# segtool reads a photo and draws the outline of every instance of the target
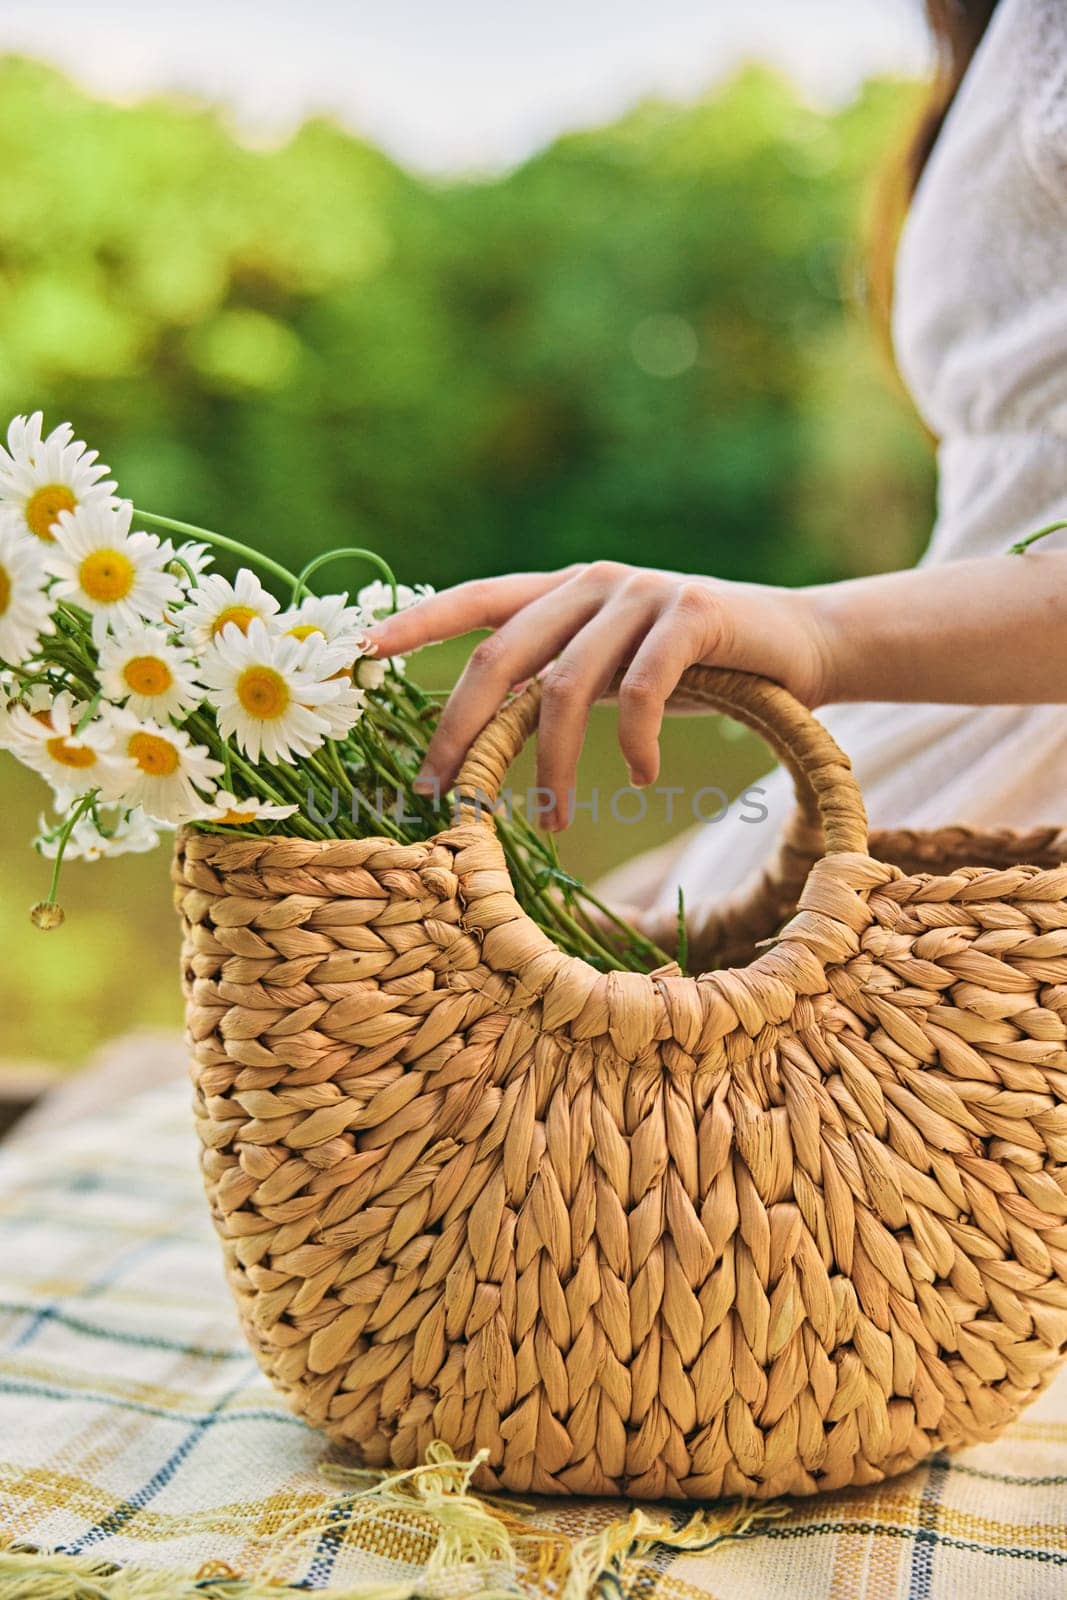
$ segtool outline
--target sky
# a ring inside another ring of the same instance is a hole
[[[919,0],[678,0],[346,0],[148,0],[6,0],[0,11],[0,51],[16,51],[52,61],[98,92],[127,99],[155,89],[191,92],[226,104],[249,137],[276,137],[312,112],[332,113],[415,169],[440,173],[499,170],[517,162],[563,131],[606,121],[649,93],[689,99],[744,60],[756,58],[779,64],[814,101],[840,102],[871,72],[921,70],[928,60]]]

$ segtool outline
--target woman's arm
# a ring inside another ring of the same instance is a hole
[[[849,700],[890,700],[982,704],[1067,703],[1067,552],[1033,549],[1022,555],[999,555],[853,580],[805,590],[824,638],[827,667],[820,703]]]
[[[484,627],[496,630],[476,647],[442,714],[423,768],[425,786],[451,784],[469,745],[516,684],[543,671],[544,693],[539,729],[537,783],[558,797],[545,826],[565,827],[590,707],[617,684],[619,739],[634,785],[654,783],[659,771],[658,739],[666,701],[689,664],[704,663],[758,672],[784,685],[809,707],[842,700],[904,700],[977,704],[1067,702],[1067,553],[1032,549],[1023,556],[1002,555],[800,589],[785,589],[598,562],[551,573],[527,573],[460,584],[379,623],[370,634],[379,655],[388,656]]]

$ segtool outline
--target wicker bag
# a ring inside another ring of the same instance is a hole
[[[744,963],[702,973],[605,974],[560,952],[517,905],[491,816],[483,805],[426,844],[181,835],[175,867],[203,1170],[241,1319],[258,1359],[296,1411],[373,1466],[414,1466],[435,1437],[465,1458],[488,1446],[475,1486],[525,1492],[684,1498],[802,1493],[880,1481],[931,1454],[993,1436],[1048,1382],[1067,1344],[1067,878],[1058,835],[881,835],[869,854],[864,808],[848,763],[824,729],[782,689],[743,674],[693,668],[684,693],[758,728],[795,777],[799,813],[777,865],[743,901],[699,921],[700,959]],[[503,709],[472,749],[458,787],[467,798],[494,793],[537,720],[536,683]]]

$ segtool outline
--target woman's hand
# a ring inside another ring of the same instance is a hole
[[[426,599],[376,625],[370,635],[379,656],[391,656],[487,626],[496,630],[476,646],[444,709],[428,750],[417,787],[448,789],[469,746],[516,685],[541,672],[544,684],[538,735],[537,784],[553,796],[553,805],[540,819],[551,830],[568,825],[579,758],[591,706],[617,684],[619,740],[634,786],[650,785],[659,774],[659,735],[667,700],[690,664],[704,663],[758,672],[784,685],[809,708],[820,703],[827,679],[825,635],[807,593],[596,561],[551,573],[526,573],[464,583]]]

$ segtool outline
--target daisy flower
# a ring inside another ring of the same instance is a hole
[[[394,606],[392,589],[388,583],[379,579],[360,589],[357,595],[357,604],[363,615],[365,624],[369,625],[397,611],[402,611],[436,592],[430,584],[419,584],[412,587],[398,583],[396,590],[396,601]]]
[[[50,602],[45,593],[46,573],[43,548],[39,542],[27,536],[20,520],[11,511],[0,511],[0,660],[18,667],[36,653],[41,635],[55,631]]]
[[[337,662],[309,649],[295,638],[269,634],[265,623],[259,618],[251,620],[245,633],[227,626],[201,661],[200,675],[217,710],[218,725],[225,738],[233,736],[242,752],[255,762],[262,757],[270,764],[312,754],[330,734],[331,724],[325,708],[345,694],[345,681],[332,676]]]
[[[279,602],[263,586],[255,575],[246,568],[240,568],[233,584],[219,574],[208,574],[191,593],[188,605],[182,610],[180,620],[187,643],[198,652],[210,645],[231,625],[244,635],[255,619],[266,625],[280,611]]]
[[[163,722],[172,717],[178,718],[202,700],[203,692],[195,680],[195,664],[185,649],[172,644],[164,627],[140,624],[104,639],[99,651],[99,681],[104,697],[113,702],[125,702],[133,713]]]
[[[110,628],[132,628],[145,618],[159,618],[167,607],[181,597],[176,580],[164,568],[159,538],[144,531],[129,532],[133,508],[129,500],[113,504],[84,506],[73,512],[61,512],[55,530],[55,543],[46,556],[49,569],[57,576],[54,597],[71,601],[91,613],[93,641],[100,647]]]
[[[391,660],[394,665],[402,662],[404,658],[375,658],[369,657],[356,662],[354,675],[356,684],[363,690],[375,690],[383,687]]]
[[[13,714],[27,711],[32,714],[50,711],[54,694],[44,683],[22,686],[5,675],[0,680],[0,749],[10,749],[17,740],[18,719],[13,723]]]
[[[69,691],[61,691],[45,709],[31,710],[29,706],[17,704],[9,708],[5,721],[4,745],[20,762],[46,779],[54,789],[59,807],[66,809],[75,797],[95,787],[107,787],[115,782],[119,767],[115,754],[113,734],[102,720],[92,720],[80,731],[76,731],[87,706],[75,701]]]
[[[139,808],[125,809],[113,806],[101,805],[79,819],[70,833],[64,853],[65,860],[79,859],[90,861],[133,853],[145,853],[158,847],[161,838],[158,828]],[[42,816],[39,820],[35,849],[47,859],[54,859],[58,853],[59,833],[63,826],[63,819],[50,821]]]
[[[105,790],[104,799],[121,801],[126,807],[139,806],[153,822],[178,823],[197,814],[203,808],[203,797],[197,790],[214,792],[214,779],[223,772],[223,764],[211,757],[206,747],[194,745],[186,731],[139,716],[127,708],[107,707],[103,717],[113,736],[121,767],[113,782]]]
[[[340,693],[331,701],[324,704],[317,709],[327,722],[329,739],[342,740],[356,725],[364,714],[366,698],[364,691],[348,682],[342,688]]]
[[[333,648],[339,662],[348,668],[366,648],[367,621],[361,608],[347,605],[347,594],[320,597],[307,595],[300,604],[276,617],[276,625],[281,632],[302,642],[324,642]]]
[[[220,790],[214,795],[212,804],[199,811],[195,820],[242,827],[250,823],[282,819],[293,815],[299,808],[294,804],[282,805],[269,803],[255,798],[238,799],[231,791]]]
[[[23,527],[46,544],[55,539],[57,520],[62,512],[72,512],[81,506],[110,504],[117,486],[113,481],[102,482],[110,469],[97,462],[97,452],[88,450],[83,442],[74,440],[71,424],[63,423],[42,438],[43,413],[37,412],[30,417],[18,416],[9,424],[6,450],[0,445],[0,503],[14,509]]]
[[[170,553],[169,562],[181,562],[174,574],[183,590],[188,590],[198,585],[213,561],[213,556],[207,543],[187,542],[180,545]]]
[[[311,633],[303,642],[302,653],[299,659],[301,667],[316,680],[337,684],[336,696],[315,708],[328,725],[328,738],[342,739],[361,718],[365,707],[366,693],[353,682],[351,661],[347,660],[347,650],[343,644],[331,644],[316,631]]]

